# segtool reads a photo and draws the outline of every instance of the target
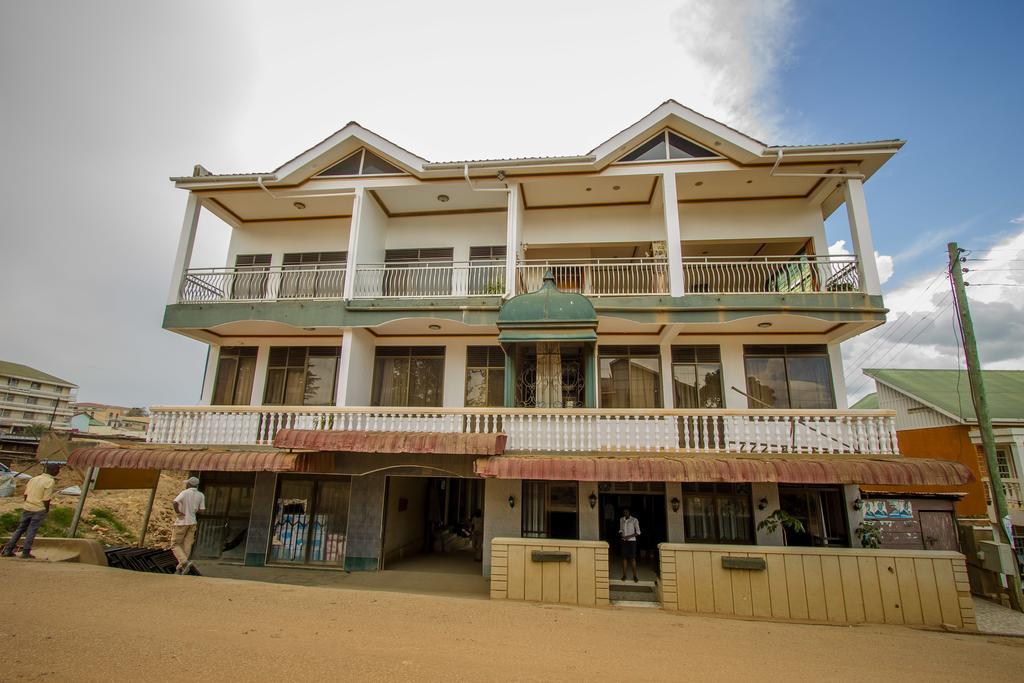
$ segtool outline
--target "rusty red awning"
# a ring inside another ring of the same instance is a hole
[[[675,458],[658,456],[626,458],[598,456],[589,457],[569,456],[505,456],[476,459],[474,469],[479,475],[486,478],[579,481],[739,482],[802,483],[814,484],[961,485],[974,480],[969,468],[955,462],[910,458],[881,459],[836,457],[825,458],[684,457]]]
[[[278,448],[290,448],[325,451],[339,451],[369,453],[418,453],[484,455],[502,455],[508,437],[502,433],[396,432],[280,429],[274,437],[274,446]]]
[[[299,466],[299,454],[271,451],[242,451],[195,449],[191,450],[112,447],[94,447],[74,450],[68,455],[68,465],[75,467],[96,467],[195,471],[280,472],[296,471]]]

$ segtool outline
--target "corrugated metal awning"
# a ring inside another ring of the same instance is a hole
[[[507,437],[505,433],[405,432],[309,430],[298,429],[280,429],[274,437],[274,446],[278,448],[292,448],[322,451],[339,451],[363,453],[418,453],[484,455],[500,455],[504,453]]]
[[[492,478],[579,481],[738,482],[911,485],[961,485],[974,480],[969,469],[956,462],[910,458],[883,459],[835,457],[828,458],[714,457],[651,457],[506,456],[477,459],[474,469],[480,476]]]
[[[68,465],[74,467],[87,467],[201,471],[286,472],[298,470],[300,454],[271,451],[243,451],[198,449],[189,450],[109,447],[80,448],[71,452],[68,458]]]

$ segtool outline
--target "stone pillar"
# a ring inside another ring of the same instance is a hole
[[[179,291],[182,279],[190,264],[193,251],[197,227],[201,209],[201,201],[197,195],[190,192],[188,198],[171,275],[171,281],[167,301],[168,306],[178,303]]]
[[[592,508],[589,499],[591,495],[598,496],[598,482],[582,482],[578,483],[578,526],[579,540],[600,541],[601,509],[596,503]]]
[[[244,562],[246,566],[263,566],[267,558],[270,543],[277,484],[277,474],[272,472],[257,472],[255,478],[249,523],[246,539]]]
[[[382,472],[352,477],[348,522],[345,567],[345,571],[377,571],[380,567],[382,548],[382,541],[386,477]]]
[[[664,173],[661,178],[663,194],[663,205],[666,240],[666,252],[668,264],[670,295],[674,297],[682,296],[684,292],[683,269],[682,265],[680,221],[676,182],[676,177],[674,173]]]
[[[862,290],[869,295],[881,295],[880,280],[878,272],[862,181],[858,179],[846,179],[843,185],[849,225],[854,252],[858,258],[858,270],[860,277]]]
[[[522,480],[486,479],[484,483],[485,490],[484,519],[483,576],[490,576],[491,560],[491,542],[493,538],[500,537],[520,538],[522,531]],[[514,500],[514,507],[509,506],[510,495]]]
[[[759,523],[780,508],[778,485],[773,483],[752,483],[751,488],[751,496],[753,508],[753,521],[755,529],[755,539],[756,545],[781,546],[785,544],[781,525],[773,534],[766,531],[758,531],[756,528]],[[762,499],[766,502],[764,509],[759,509]]]
[[[683,505],[682,484],[679,482],[667,482],[665,490],[665,503],[667,519],[667,542],[672,543],[685,543],[685,533],[683,517]],[[674,498],[680,501],[680,510],[673,512],[671,502]]]

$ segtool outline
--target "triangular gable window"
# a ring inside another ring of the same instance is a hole
[[[680,160],[681,159],[718,157],[717,154],[666,129],[619,159],[620,162]]]
[[[369,151],[363,148],[334,165],[319,174],[320,177],[331,176],[383,175],[388,174],[402,174],[404,171]]]

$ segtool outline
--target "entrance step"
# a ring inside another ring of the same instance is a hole
[[[637,582],[616,580],[610,580],[609,585],[609,596],[611,604],[645,606],[659,606],[659,601],[655,581],[641,581]]]

